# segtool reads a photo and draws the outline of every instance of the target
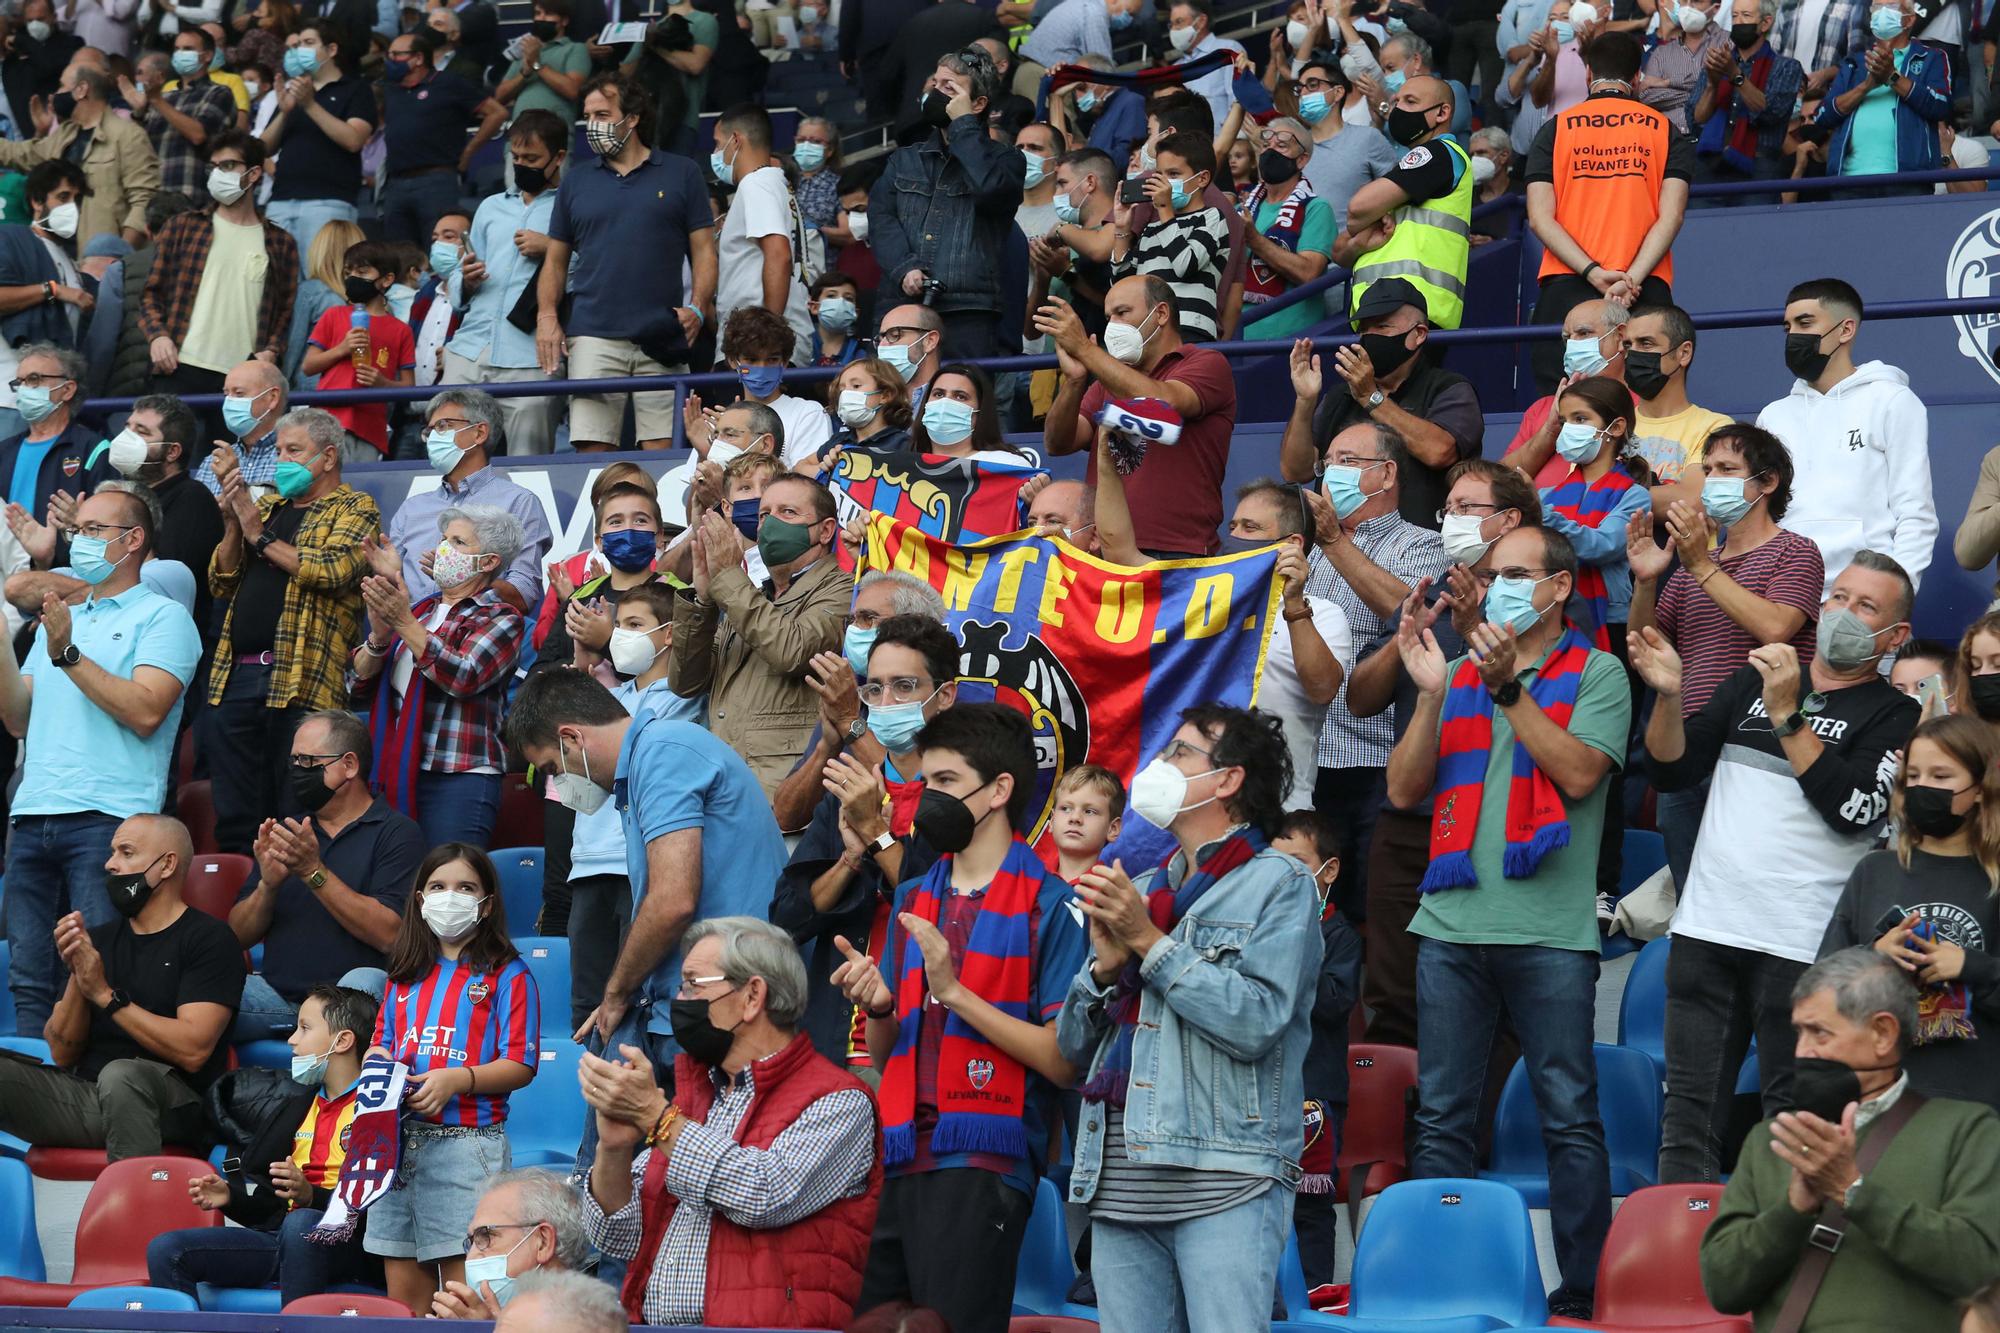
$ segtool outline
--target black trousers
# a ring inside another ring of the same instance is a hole
[[[1350,768],[1319,768],[1314,788],[1314,809],[1335,819],[1342,843],[1340,872],[1330,894],[1342,915],[1357,927],[1368,919],[1367,863],[1377,815],[1386,798],[1386,769],[1356,766]]]
[[[301,707],[271,708],[265,703],[270,667],[234,665],[221,702],[204,713],[207,731],[202,743],[209,760],[218,850],[229,853],[251,854],[257,830],[265,818],[296,815],[299,811],[289,789],[290,746],[297,724],[311,711]]]
[[[580,1026],[601,1000],[631,919],[632,901],[630,882],[625,875],[594,875],[569,882],[570,900],[566,927],[571,946],[571,1028]]]
[[[1019,1252],[1031,1210],[1031,1197],[1009,1186],[999,1174],[973,1168],[957,1168],[903,1176],[885,1181],[868,1263],[855,1314],[892,1301],[907,1300],[940,1312],[955,1333],[1005,1333],[1009,1325]]]
[[[1573,274],[1559,274],[1542,279],[1532,321],[1536,325],[1559,325],[1576,305],[1599,298],[1600,294],[1590,282]],[[1538,394],[1553,394],[1562,376],[1563,343],[1561,339],[1540,338],[1530,347],[1530,359]],[[1639,297],[1632,305],[1671,304],[1672,296],[1670,286],[1656,275],[1650,275],[1641,286]]]

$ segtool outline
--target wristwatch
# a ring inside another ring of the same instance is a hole
[[[311,874],[304,877],[304,881],[310,890],[317,891],[323,888],[328,880],[328,874],[324,867],[316,868]]]
[[[1512,706],[1518,701],[1522,693],[1522,686],[1518,680],[1510,680],[1496,688],[1489,688],[1489,695],[1495,704],[1503,708]]]
[[[1857,1176],[1854,1180],[1845,1190],[1842,1197],[1842,1208],[1851,1210],[1856,1193],[1863,1184],[1865,1176]]]
[[[867,732],[867,723],[865,718],[857,716],[843,734],[845,744],[851,745],[857,742]]]
[[[263,556],[269,546],[274,543],[277,539],[274,533],[267,529],[256,538],[252,544],[253,553],[259,556]]]
[[[111,997],[102,1008],[103,1013],[108,1017],[131,1004],[130,997],[122,990],[114,988]]]
[[[54,665],[64,668],[74,667],[81,661],[81,654],[75,643],[71,642],[61,652],[52,656],[51,660]]]
[[[1368,397],[1363,404],[1366,411],[1372,411],[1380,407],[1386,400],[1386,394],[1378,387]]]
[[[896,845],[896,839],[890,831],[886,829],[869,844],[870,855],[875,855],[885,852]]]
[[[1781,739],[1793,735],[1805,728],[1807,720],[1803,712],[1795,710],[1789,718],[1781,722],[1774,721],[1772,727],[1773,735]]]

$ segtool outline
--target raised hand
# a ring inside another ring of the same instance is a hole
[[[1448,682],[1448,663],[1433,631],[1426,622],[1424,600],[1431,581],[1422,578],[1403,604],[1396,635],[1396,647],[1406,672],[1421,693],[1428,696],[1442,695]]]
[[[1302,400],[1317,401],[1323,389],[1323,375],[1320,357],[1315,353],[1310,339],[1300,338],[1295,341],[1290,356],[1290,376],[1295,395]]]
[[[1675,707],[1682,689],[1683,673],[1681,658],[1674,647],[1656,627],[1646,627],[1629,636],[1628,650],[1632,665],[1644,682],[1662,696],[1661,704]]]
[[[1641,520],[1628,523],[1626,535],[1627,553],[1631,573],[1634,580],[1655,581],[1665,576],[1672,563],[1672,554],[1669,549],[1658,545],[1653,539],[1650,522],[1643,521],[1643,515]]]
[[[834,943],[845,959],[831,974],[830,980],[849,1002],[869,1014],[879,1013],[892,1008],[893,995],[873,957],[859,953],[843,935],[835,935]]]

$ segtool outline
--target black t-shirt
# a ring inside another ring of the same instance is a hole
[[[1456,154],[1439,139],[1407,148],[1385,179],[1402,189],[1411,203],[1415,204],[1449,195],[1455,188],[1464,165]]]
[[[335,982],[348,971],[362,967],[387,968],[385,956],[348,932],[301,879],[290,875],[277,886],[272,922],[265,936],[262,975],[276,992],[296,1004],[316,985]],[[398,913],[402,911],[428,846],[417,823],[379,799],[332,838],[313,820],[323,866],[351,890],[382,903]],[[246,898],[259,887],[262,879],[254,875],[241,892]]]
[[[234,1012],[240,1006],[244,975],[241,947],[227,924],[191,906],[164,929],[143,936],[122,918],[90,930],[91,938],[103,960],[107,983],[128,996],[135,1007],[173,1018],[181,1005],[206,1002],[222,1005]],[[91,1079],[112,1061],[130,1058],[160,1060],[101,1010],[92,1010],[85,1052],[76,1072]],[[204,1090],[225,1069],[230,1050],[221,1039],[198,1074],[182,1076],[198,1091]]]
[[[1540,182],[1553,184],[1555,180],[1554,161],[1557,119],[1553,117],[1540,128],[1532,142],[1528,157],[1525,179],[1527,183]],[[1664,178],[1691,180],[1695,163],[1694,141],[1687,135],[1673,131],[1671,127],[1667,137],[1667,158],[1663,173]],[[1592,94],[1586,101],[1608,99],[1636,100],[1626,93],[1605,92]]]
[[[391,177],[403,172],[432,167],[455,167],[467,142],[466,131],[478,121],[477,110],[487,97],[483,88],[462,79],[433,75],[413,89],[393,83],[384,84],[384,110],[387,171]]]
[[[1414,368],[1403,384],[1387,396],[1404,410],[1449,432],[1456,446],[1456,461],[1478,455],[1483,442],[1483,415],[1473,386],[1464,376],[1424,363]],[[1411,456],[1400,472],[1399,511],[1407,521],[1435,530],[1439,525],[1437,514],[1446,497],[1449,466],[1433,468]],[[1331,440],[1348,427],[1371,420],[1368,412],[1337,378],[1331,382],[1314,419],[1314,433],[1322,456]]]
[[[281,613],[290,575],[271,562],[251,552],[246,546],[244,557],[246,565],[236,593],[231,638],[232,652],[238,656],[269,651],[274,648],[276,626]],[[280,541],[293,542],[303,522],[305,507],[288,504],[273,511],[265,527]]]
[[[345,150],[333,142],[302,107],[287,117],[281,144],[284,165],[277,175],[272,198],[277,201],[334,199],[349,203],[355,202],[361,185],[361,154]],[[343,76],[316,91],[316,101],[337,120],[362,120],[372,127],[377,121],[375,97],[368,85],[356,77]]]
[[[205,637],[205,647],[212,646],[209,623],[210,598],[206,575],[211,558],[223,535],[224,525],[215,496],[184,472],[165,479],[153,491],[161,506],[163,520],[155,551],[161,558],[180,561],[193,573],[196,586],[195,622]]]

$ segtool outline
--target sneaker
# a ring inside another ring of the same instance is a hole
[[[1594,1307],[1594,1290],[1580,1289],[1564,1286],[1549,1294],[1547,1304],[1551,1316],[1583,1320],[1591,1319]]]
[[[1599,892],[1596,897],[1596,915],[1601,928],[1608,929],[1615,919],[1615,900],[1609,893]]]

